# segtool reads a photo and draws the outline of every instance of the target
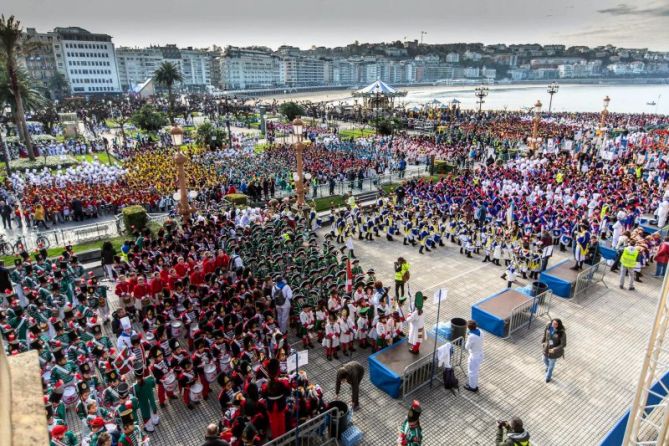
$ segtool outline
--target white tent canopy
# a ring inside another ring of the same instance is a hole
[[[387,95],[394,95],[399,93],[399,92],[382,81],[379,79],[366,87],[355,92],[360,95],[380,94]]]

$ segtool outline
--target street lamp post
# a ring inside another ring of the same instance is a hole
[[[559,89],[559,86],[557,82],[553,82],[547,86],[547,91],[550,96],[548,113],[551,114],[552,106],[553,95],[557,93]]]
[[[183,222],[187,222],[190,216],[191,210],[188,201],[188,192],[186,183],[185,166],[184,166],[187,159],[185,155],[179,150],[175,156],[175,161],[177,168],[177,181],[179,189],[179,213],[181,214]]]
[[[480,86],[475,88],[475,95],[478,99],[477,102],[479,106],[479,108],[478,113],[481,114],[482,110],[482,106],[484,102],[484,98],[489,94],[489,88],[484,86]]]
[[[538,134],[541,117],[541,111],[542,103],[538,99],[534,106],[535,110],[535,115],[533,121],[532,135],[531,144],[531,153],[534,154],[538,147],[539,139]]]
[[[296,138],[295,149],[296,150],[297,166],[296,192],[297,196],[297,206],[299,210],[304,204],[304,197],[305,193],[303,180],[304,176],[303,169],[303,159],[302,157],[304,149],[304,145],[302,143],[302,137],[304,125],[300,118],[295,118],[292,123],[293,127],[293,132]]]
[[[604,128],[605,124],[606,124],[606,118],[608,114],[608,108],[610,101],[610,99],[608,95],[603,99],[603,109],[601,113],[600,122],[600,128]]]

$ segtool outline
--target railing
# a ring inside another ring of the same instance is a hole
[[[592,287],[601,282],[605,287],[609,288],[604,281],[604,277],[608,267],[605,260],[593,265],[589,266],[578,274],[574,288],[573,298],[579,303],[586,295]]]
[[[430,354],[405,367],[401,379],[402,379],[401,394],[403,400],[429,383],[433,373],[435,377],[438,381],[442,382],[442,374],[439,372],[443,370],[438,364],[438,360],[435,356],[433,363],[433,356],[431,352]],[[464,349],[465,341],[463,337],[450,341],[452,350],[451,355],[451,368],[459,367],[464,375],[464,369],[462,365],[464,354]],[[438,344],[438,334],[434,341]],[[444,345],[438,345],[437,349]]]
[[[308,420],[297,427],[265,444],[264,446],[317,446],[325,444],[335,439],[335,444],[339,434],[338,431],[339,409],[334,407],[315,417]]]
[[[511,315],[508,320],[507,332],[505,338],[509,338],[518,330],[525,327],[530,328],[533,319],[547,315],[550,317],[549,311],[552,298],[552,294],[551,290],[547,290],[524,303],[516,307],[511,311]]]

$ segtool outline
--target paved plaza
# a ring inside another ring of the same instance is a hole
[[[649,328],[652,322],[661,282],[647,275],[634,291],[619,290],[617,274],[608,273],[605,278],[608,289],[600,284],[579,304],[557,298],[553,299],[550,315],[563,319],[568,335],[566,356],[558,361],[552,383],[545,383],[541,355],[541,339],[546,320],[536,321],[530,330],[522,329],[509,339],[500,339],[488,333],[484,334],[485,359],[481,368],[480,393],[472,394],[463,390],[456,396],[443,389],[436,380],[434,389],[426,385],[405,401],[393,399],[375,387],[366,374],[361,391],[361,409],[353,414],[353,421],[365,434],[364,445],[393,445],[412,398],[420,400],[423,407],[422,422],[426,445],[464,444],[487,445],[494,443],[496,420],[520,415],[531,435],[534,445],[595,445],[630,405],[638,376]],[[459,254],[457,246],[449,242],[444,248],[422,255],[414,248],[379,238],[372,242],[355,241],[355,251],[364,269],[372,266],[386,286],[392,285],[392,265],[397,256],[403,255],[411,265],[411,290],[426,292],[426,325],[429,330],[436,321],[436,307],[430,297],[439,288],[448,288],[448,297],[441,309],[441,320],[446,321],[453,317],[469,318],[471,304],[503,289],[506,282],[500,278],[504,268],[481,262],[480,255],[469,259]],[[161,424],[150,438],[153,446],[174,445],[197,446],[202,442],[205,425],[219,419],[218,385],[214,383],[212,396],[193,410],[188,410],[180,400],[171,402],[166,409],[160,410]],[[322,350],[318,348],[309,352],[309,364],[304,368],[311,381],[322,385],[327,400],[334,399],[336,369],[349,358],[327,361]],[[366,366],[370,350],[358,350],[352,357]],[[466,357],[461,370],[456,369],[461,386],[466,383]],[[340,398],[350,403],[350,389],[344,385]],[[556,253],[551,265],[565,258],[564,254]],[[71,427],[79,425],[69,413]],[[529,281],[520,279],[517,286],[524,285]]]

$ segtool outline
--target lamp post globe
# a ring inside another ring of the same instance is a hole
[[[175,124],[170,130],[171,139],[174,146],[179,146],[183,144],[183,137],[184,133],[183,129],[179,126]]]

